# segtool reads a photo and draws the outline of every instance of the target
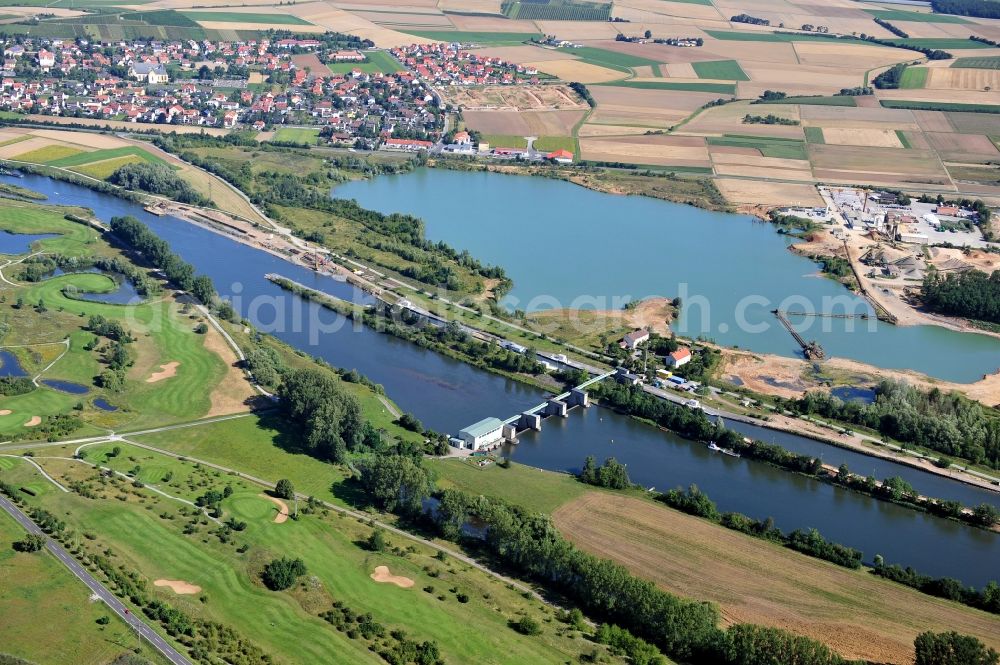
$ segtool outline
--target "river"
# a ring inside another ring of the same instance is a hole
[[[471,252],[478,260],[503,266],[515,283],[505,305],[535,312],[556,306],[589,309],[620,309],[629,298],[681,296],[683,312],[673,328],[679,335],[711,338],[721,344],[792,357],[802,357],[798,345],[770,312],[776,308],[789,311],[872,313],[869,304],[833,281],[819,276],[816,264],[787,250],[788,239],[768,224],[754,223],[750,217],[708,211],[645,197],[623,197],[597,192],[556,179],[423,168],[411,173],[350,182],[335,189],[334,196],[355,199],[365,208],[413,214],[425,220],[428,237]],[[828,354],[893,369],[913,369],[947,381],[972,382],[1000,368],[1000,339],[954,331],[936,326],[895,326],[874,320],[791,317],[804,338],[818,340]]]
[[[525,432],[512,456],[520,462],[554,470],[578,470],[587,454],[602,458],[613,455],[627,464],[633,481],[662,489],[695,483],[715,499],[723,511],[736,510],[761,519],[771,515],[782,529],[816,527],[827,537],[862,550],[869,562],[876,554],[936,576],[950,575],[975,586],[1000,577],[1000,536],[882,502],[757,462],[708,453],[705,447],[600,408],[572,411],[567,419],[546,419],[541,433]],[[334,295],[359,300],[368,297],[352,287],[176,218],[151,216],[139,206],[91,190],[30,175],[17,183],[48,195],[51,203],[86,206],[104,220],[129,213],[145,222],[200,272],[210,276],[222,296],[232,299],[238,310],[262,329],[307,352],[340,367],[354,368],[383,385],[391,398],[436,431],[453,432],[488,415],[507,417],[541,401],[542,392],[362,327],[355,328],[339,316],[281,290],[263,277],[273,271]],[[997,499],[996,495],[897,464],[864,458],[870,464],[884,468],[880,475],[903,475],[923,493],[974,503]],[[828,463],[847,452],[796,436],[795,444],[822,451]],[[867,473],[867,465],[854,470]]]

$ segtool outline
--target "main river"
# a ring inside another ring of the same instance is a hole
[[[767,224],[753,223],[749,217],[712,212],[644,197],[623,197],[596,192],[560,180],[489,173],[423,169],[413,173],[351,182],[335,189],[334,196],[355,199],[365,208],[413,214],[425,220],[428,237],[468,251],[481,260],[503,266],[515,283],[506,305],[533,311],[555,307],[620,309],[627,297],[682,296],[682,315],[673,327],[680,335],[709,337],[724,345],[734,345],[760,352],[800,357],[799,347],[771,313],[773,309],[819,312],[872,312],[868,304],[833,281],[818,276],[816,264],[785,249],[788,241]],[[805,338],[819,341],[828,354],[888,368],[912,369],[943,379],[968,383],[1000,368],[1000,339],[957,332],[935,326],[898,327],[875,321],[803,317],[792,319]]]
[[[633,481],[662,489],[695,483],[717,501],[721,510],[736,510],[761,519],[770,515],[782,529],[816,527],[828,538],[862,549],[868,562],[877,554],[935,576],[953,576],[975,586],[1000,577],[1000,539],[998,535],[875,500],[757,462],[712,454],[703,446],[597,407],[587,410],[574,410],[567,419],[546,419],[541,433],[524,433],[513,455],[520,462],[554,470],[576,471],[588,454],[602,458],[613,455],[627,464]],[[388,395],[434,430],[453,432],[488,415],[506,417],[542,400],[541,392],[364,328],[355,328],[339,316],[280,290],[263,277],[273,271],[335,295],[362,301],[366,296],[352,287],[183,221],[148,214],[139,206],[83,188],[31,175],[15,182],[48,195],[51,203],[90,207],[103,220],[128,213],[144,221],[200,272],[211,276],[218,290],[258,327],[339,367],[355,368],[385,386]],[[750,434],[777,439],[787,447],[820,456],[830,464],[848,463],[855,471],[883,476],[902,475],[924,494],[957,499],[967,504],[998,500],[998,495],[904,466],[852,453],[810,440],[761,430]]]

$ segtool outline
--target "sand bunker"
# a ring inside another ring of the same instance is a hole
[[[278,507],[279,511],[272,522],[279,524],[283,523],[288,519],[289,511],[287,504],[283,501],[277,498],[263,494],[259,495],[273,502]]]
[[[375,581],[379,583],[390,583],[402,588],[409,588],[415,585],[412,579],[400,576],[392,575],[387,566],[378,566],[370,576]]]
[[[159,587],[168,587],[176,593],[182,595],[189,595],[201,592],[201,587],[183,581],[173,580],[159,579],[154,581],[154,586]]]
[[[9,415],[13,412],[12,411],[8,409],[4,409],[0,410],[0,416],[4,416]]]
[[[152,373],[150,377],[146,379],[146,383],[153,383],[170,378],[176,375],[177,367],[181,364],[175,360],[161,365],[160,366],[160,371]]]
[[[34,416],[28,421],[24,425],[24,427],[33,427],[39,425],[42,421],[40,416]]]

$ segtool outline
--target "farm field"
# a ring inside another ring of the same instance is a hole
[[[674,81],[642,80],[626,80],[615,82],[614,86],[650,90],[670,90],[713,93],[734,95],[736,91],[736,85],[720,83],[709,83]]]
[[[966,57],[956,58],[950,66],[953,68],[962,68],[985,69],[996,70],[1000,69],[1000,56],[987,56],[983,57]]]
[[[601,48],[593,47],[573,48],[569,53],[576,58],[588,64],[629,73],[631,68],[658,65],[656,61],[646,58]]]
[[[611,3],[593,2],[585,0],[531,0],[523,2],[519,0],[507,0],[502,5],[502,13],[511,20],[562,20],[585,21],[607,21],[611,13]]]
[[[803,160],[807,159],[804,142],[796,139],[782,139],[771,137],[745,136],[740,135],[728,134],[721,137],[710,137],[706,140],[710,146],[745,147],[757,149],[765,157],[785,159]]]
[[[525,149],[527,146],[527,140],[524,136],[495,134],[481,134],[481,141],[488,143],[493,148],[502,148]]]
[[[566,136],[571,135],[575,126],[583,118],[585,111],[466,111],[463,115],[466,127],[490,135],[533,136]]]
[[[918,89],[926,86],[930,70],[922,67],[907,67],[904,71],[900,81],[899,87],[903,89]]]
[[[921,22],[947,24],[967,24],[971,22],[961,17],[948,14],[921,12],[901,10],[879,10],[865,9],[865,11],[875,17],[886,21],[915,22]]]
[[[912,662],[912,640],[921,630],[953,630],[974,635],[996,647],[999,642],[993,616],[876,578],[865,571],[853,571],[811,558],[645,500],[602,492],[591,492],[564,503],[553,514],[556,527],[580,548],[615,560],[670,591],[689,597],[708,598],[720,604],[724,616],[731,622],[756,622],[780,627],[833,644],[843,656],[903,664]]]
[[[184,11],[179,13],[199,23],[209,22],[218,23],[243,23],[267,25],[280,25],[303,26],[311,25],[309,22],[291,14],[285,13],[230,12],[220,11]]]
[[[745,73],[736,60],[721,60],[719,61],[709,61],[692,63],[693,68],[699,78],[723,80],[747,81],[751,78]]]
[[[434,41],[457,42],[467,45],[477,44],[486,46],[497,45],[510,45],[521,44],[535,38],[541,37],[541,33],[535,32],[484,32],[462,31],[448,31],[406,30],[406,33]]]

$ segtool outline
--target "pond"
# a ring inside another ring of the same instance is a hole
[[[98,398],[93,401],[94,406],[99,409],[104,411],[111,412],[117,411],[119,408],[115,406],[106,401],[104,398]]]
[[[26,234],[14,233],[4,230],[0,230],[0,254],[9,255],[17,255],[29,253],[31,250],[31,245],[36,241],[48,238],[57,237],[59,234]]]
[[[17,357],[11,352],[7,350],[0,350],[0,377],[12,377],[14,378],[27,376],[27,374],[21,365]]]
[[[78,383],[63,380],[53,379],[42,379],[41,383],[48,387],[70,394],[84,394],[90,391],[89,387]]]

